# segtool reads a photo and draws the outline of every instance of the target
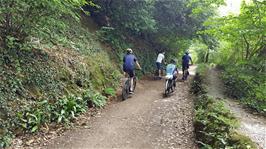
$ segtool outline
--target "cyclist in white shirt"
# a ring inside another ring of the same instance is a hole
[[[165,52],[160,52],[157,57],[156,64],[158,72],[158,77],[161,78],[161,75],[162,63],[165,57],[165,55],[164,57]]]

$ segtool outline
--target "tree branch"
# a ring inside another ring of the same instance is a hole
[[[246,59],[250,58],[249,57],[250,51],[249,52],[250,46],[250,44],[247,40],[244,34],[243,33],[243,37],[246,44]]]

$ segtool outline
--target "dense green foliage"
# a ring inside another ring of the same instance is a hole
[[[82,0],[68,1],[55,0],[49,1],[32,1],[2,0],[0,11],[0,30],[1,34],[0,41],[0,108],[0,147],[7,146],[10,142],[12,137],[24,133],[32,133],[37,131],[41,128],[43,124],[56,123],[68,124],[75,116],[83,112],[89,107],[101,107],[105,105],[107,98],[101,95],[105,88],[116,88],[119,83],[120,72],[108,54],[94,38],[94,35],[90,33],[80,21],[81,15],[80,7],[87,2]],[[90,1],[89,5],[94,5]]]
[[[86,4],[86,0],[70,0],[62,2],[61,0],[53,0],[49,1],[45,0],[37,0],[39,1],[31,0],[1,0],[0,3],[1,6],[0,11],[0,28],[1,38],[3,41],[8,40],[14,40],[20,42],[25,41],[27,37],[31,36],[41,38],[39,37],[48,36],[52,40],[54,35],[54,31],[58,31],[63,32],[67,31],[70,24],[65,20],[70,19],[77,21],[79,20],[78,10],[80,6]],[[4,45],[7,42],[3,42]]]
[[[266,83],[265,70],[262,72],[254,70],[255,69],[259,67],[260,62],[257,63],[259,64],[252,64],[250,61],[247,65],[247,63],[238,64],[235,66],[239,69],[236,69],[230,66],[226,66],[226,70],[223,74],[223,78],[225,83],[227,96],[228,95],[234,98],[239,99],[245,104],[259,112],[266,114]]]
[[[215,14],[215,10],[220,4],[224,4],[222,0],[218,1],[205,0],[207,1],[191,0],[187,1],[183,0],[161,1],[152,0],[134,1],[97,0],[94,2],[102,8],[97,11],[93,11],[92,14],[96,20],[102,25],[112,27],[118,32],[123,35],[128,34],[142,38],[154,46],[156,46],[159,48],[164,48],[173,50],[179,49],[183,50],[189,46],[189,41],[194,37],[196,37],[196,32],[200,29],[204,28],[203,23],[205,21],[211,16]]]
[[[202,75],[200,75],[204,73],[204,68],[200,70],[201,74],[197,74],[194,79],[191,86],[191,92],[196,95],[195,99],[195,119],[194,123],[196,135],[197,142],[201,148],[237,148],[235,149],[241,148],[245,149],[254,148],[254,149],[257,147],[251,141],[250,139],[233,131],[237,126],[237,120],[227,108],[225,108],[223,102],[212,98],[207,95],[205,90],[204,83]]]
[[[223,76],[227,90],[227,94],[235,98],[240,99],[250,107],[255,109],[260,112],[265,112],[266,104],[266,82],[265,78],[266,70],[266,61],[265,57],[266,47],[265,43],[266,27],[266,1],[255,1],[248,3],[242,2],[241,11],[239,15],[231,15],[220,18],[213,18],[206,22],[205,23],[207,30],[203,34],[210,36],[219,40],[219,45],[217,45],[216,50],[211,56],[211,62],[215,63],[221,66],[225,71]]]
[[[132,39],[131,41],[124,36],[119,32],[118,33],[116,29],[109,27],[102,27],[98,32],[98,36],[101,41],[106,42],[112,45],[112,52],[114,52],[113,56],[117,63],[121,64],[122,65],[123,56],[124,56],[126,51],[124,50],[130,47],[134,47],[133,50],[140,64],[144,71],[149,72],[153,71],[155,67],[156,54],[157,54],[151,46],[146,44],[145,42],[138,39]]]
[[[198,38],[197,31],[204,29],[203,23],[211,16],[216,14],[216,10],[223,2],[223,0],[216,1],[210,0],[201,1],[199,0],[183,0],[161,1],[154,0],[132,1],[99,0],[93,1],[100,7],[85,7],[85,9],[90,11],[95,21],[102,26],[102,28],[98,35],[102,41],[106,42],[112,45],[113,53],[114,51],[120,64],[126,48],[131,47],[137,56],[143,68],[148,72],[155,70],[155,64],[156,56],[160,50],[166,51],[166,58],[168,62],[171,58],[180,59],[184,51],[189,47],[193,40],[193,38]]]
[[[20,133],[24,131],[33,133],[37,131],[41,128],[43,124],[48,124],[53,122],[56,123],[60,123],[66,125],[77,116],[81,113],[85,112],[89,106],[103,107],[107,98],[98,93],[94,93],[93,91],[88,90],[83,93],[83,96],[69,95],[61,98],[55,101],[51,100],[44,100],[37,102],[32,103],[29,107],[25,107],[14,115],[13,116],[11,112],[12,117],[11,121],[1,121],[1,126],[5,127],[1,129],[1,135],[0,139],[1,143],[0,142],[1,147],[7,146],[11,139],[14,134],[7,129],[15,130],[16,134]]]

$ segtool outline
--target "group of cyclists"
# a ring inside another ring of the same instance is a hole
[[[133,53],[133,50],[129,48],[127,49],[126,50],[126,54],[123,59],[123,69],[124,73],[128,74],[131,79],[130,81],[131,85],[130,91],[129,93],[133,94],[133,77],[135,77],[135,64],[140,70],[142,69],[136,57]],[[169,64],[167,64],[166,69],[166,76],[172,76],[173,80],[176,81],[178,72],[177,66],[177,62],[175,59],[171,59]],[[193,64],[191,56],[190,56],[188,51],[186,51],[184,55],[182,57],[182,67],[183,75],[182,80],[186,80],[187,79],[186,72],[188,72],[188,70],[190,63]],[[162,66],[164,62],[165,64],[165,52],[163,51],[159,53],[156,60],[156,64],[158,75],[158,76],[161,80],[162,76]]]

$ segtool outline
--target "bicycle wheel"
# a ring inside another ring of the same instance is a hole
[[[165,96],[169,96],[167,95],[170,93],[171,83],[171,82],[168,78],[165,83],[165,94],[164,92]]]
[[[130,86],[130,79],[128,79],[125,83],[122,90],[122,100],[126,100],[128,98]]]
[[[136,82],[136,77],[133,77],[133,92],[135,91],[137,80]]]
[[[176,79],[174,79],[172,85],[173,85],[173,89],[176,89]]]
[[[183,74],[183,80],[187,80],[187,78],[189,74],[188,69],[186,69]]]
[[[169,93],[172,93],[173,91],[173,80],[171,80],[173,79],[169,80],[168,89],[169,89]]]
[[[185,78],[186,81],[187,79],[189,74],[188,69],[186,69]]]

